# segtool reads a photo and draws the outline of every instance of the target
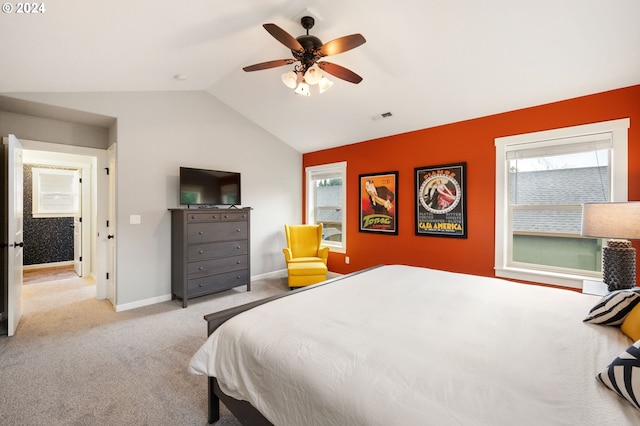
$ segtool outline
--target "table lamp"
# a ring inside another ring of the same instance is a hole
[[[631,244],[630,239],[640,239],[640,202],[618,202],[614,203],[584,203],[582,210],[582,226],[581,235],[584,236],[608,239],[607,246],[603,247],[602,269],[603,281],[608,287],[608,291],[633,288],[636,283],[636,250]]]

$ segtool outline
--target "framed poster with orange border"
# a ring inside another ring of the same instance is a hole
[[[380,173],[364,174],[359,175],[360,218],[359,232],[371,232],[383,234],[397,235],[398,231],[397,216],[397,193],[398,171]]]
[[[467,238],[466,193],[466,163],[459,163],[415,168],[415,192],[416,196],[415,225],[415,235]]]

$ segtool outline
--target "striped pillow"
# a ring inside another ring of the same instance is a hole
[[[637,341],[624,352],[619,355],[603,372],[597,375],[597,379],[609,388],[628,401],[636,408],[640,410],[639,397],[640,399],[640,341]]]
[[[588,323],[608,325],[618,325],[622,324],[625,318],[629,313],[640,301],[640,293],[630,290],[619,290],[611,293],[603,297],[598,304],[593,307],[589,312],[587,316],[583,321]]]

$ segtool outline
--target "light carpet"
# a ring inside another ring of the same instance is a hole
[[[288,291],[286,277],[253,281],[251,293],[243,287],[204,297],[190,300],[188,308],[184,309],[179,301],[170,301],[132,310],[116,313],[109,302],[95,300],[95,285],[89,280],[75,279],[33,284],[24,287],[24,314],[14,337],[0,336],[0,425],[207,425],[207,377],[188,374],[187,365],[192,355],[206,339],[206,323],[202,316],[227,308]],[[223,407],[221,420],[215,424],[221,426],[237,426],[237,420]]]

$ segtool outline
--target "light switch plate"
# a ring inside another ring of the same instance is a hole
[[[140,224],[141,222],[141,216],[139,215],[130,215],[130,224]]]

